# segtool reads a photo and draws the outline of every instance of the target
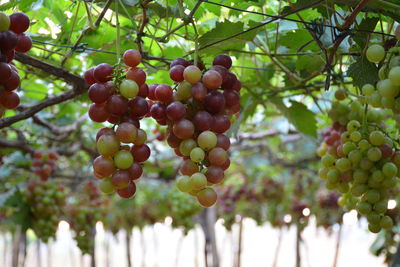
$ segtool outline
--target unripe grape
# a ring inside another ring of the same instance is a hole
[[[128,169],[133,163],[133,158],[132,154],[128,151],[124,150],[119,150],[114,156],[114,162],[117,168],[122,169]]]
[[[393,220],[388,216],[383,216],[380,222],[380,226],[383,228],[388,230],[392,228],[393,226]]]
[[[385,52],[384,48],[380,45],[376,44],[369,46],[366,52],[366,56],[367,58],[370,62],[377,63],[383,60],[385,56]]]
[[[211,188],[204,188],[204,189],[198,192],[196,196],[200,204],[204,207],[210,207],[216,203],[217,199],[217,195],[215,191]]]
[[[190,82],[188,83],[194,84],[200,81],[201,79],[202,74],[201,70],[197,67],[193,65],[186,67],[183,73],[183,74],[185,81]]]
[[[205,153],[204,150],[198,147],[197,147],[193,149],[192,149],[190,153],[190,159],[194,162],[199,162],[203,161],[205,157]]]
[[[5,13],[1,12],[0,13],[0,32],[8,30],[10,26],[10,19]]]
[[[102,135],[98,140],[96,145],[97,147],[98,152],[102,155],[106,157],[108,156],[112,156],[119,151],[120,144],[114,135]]]
[[[115,189],[110,179],[108,178],[104,178],[106,179],[102,179],[99,184],[99,187],[102,192],[106,194],[110,194],[114,192],[115,190]]]
[[[137,83],[135,81],[131,80],[125,80],[121,82],[120,87],[120,91],[121,95],[128,99],[137,96],[137,95],[139,91],[139,87]]]
[[[197,140],[199,147],[205,150],[210,150],[216,146],[217,142],[217,137],[214,132],[208,131],[204,131],[198,136]]]
[[[189,184],[192,190],[198,190],[202,189],[207,186],[207,179],[205,175],[202,173],[198,172],[191,175],[189,182]]]
[[[188,192],[192,190],[191,186],[190,185],[190,177],[185,175],[178,177],[176,183],[177,188],[182,192]]]
[[[400,86],[400,66],[396,66],[391,69],[388,76],[391,83],[395,86]]]

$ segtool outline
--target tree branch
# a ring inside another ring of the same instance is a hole
[[[71,73],[64,69],[39,60],[35,58],[31,57],[27,55],[17,53],[15,56],[16,60],[44,71],[55,76],[64,80],[74,86],[74,88],[53,97],[47,99],[33,106],[29,107],[25,109],[21,112],[14,116],[0,119],[0,129],[11,125],[16,122],[26,119],[33,116],[38,112],[45,108],[74,98],[77,96],[82,94],[87,91],[88,86],[85,83],[84,79],[76,75]]]
[[[32,118],[33,122],[44,127],[48,129],[55,135],[67,135],[75,130],[87,119],[87,115],[85,114],[79,118],[73,123],[69,125],[61,126],[56,125],[45,120],[46,119],[41,118],[36,115],[32,116]]]
[[[11,148],[15,149],[20,150],[27,153],[33,153],[34,151],[34,150],[26,141],[20,140],[8,140],[0,139],[0,148]]]

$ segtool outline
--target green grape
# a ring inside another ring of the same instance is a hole
[[[381,200],[375,204],[374,204],[373,208],[375,212],[376,211],[379,214],[383,214],[387,211],[388,201],[386,200]]]
[[[8,30],[10,26],[10,20],[9,15],[8,17],[5,13],[1,12],[0,13],[0,32]]]
[[[377,233],[381,231],[381,226],[378,224],[370,224],[372,223],[368,224],[368,228],[370,232],[375,233]]]
[[[369,140],[372,145],[379,146],[385,143],[385,138],[384,134],[380,131],[372,131],[369,136]]]
[[[347,129],[350,133],[355,131],[359,130],[361,126],[360,122],[359,122],[355,120],[351,120],[347,125]]]
[[[185,81],[178,83],[177,92],[177,96],[178,100],[188,100],[191,96],[191,90],[192,84],[186,81]]]
[[[179,151],[185,156],[189,156],[192,150],[193,149],[197,147],[197,144],[195,140],[191,139],[186,139],[182,141],[179,146]]]
[[[395,100],[396,99],[392,98],[382,97],[381,100],[381,106],[388,109],[392,109],[394,108]]]
[[[369,105],[370,103],[373,107],[377,108],[375,107],[380,107],[381,105],[381,96],[378,92],[374,92],[370,95],[368,99],[369,99]]]
[[[397,67],[393,67],[389,72],[389,78],[391,83],[396,86],[400,86],[400,66],[395,66]]]
[[[375,44],[370,46],[369,46],[366,52],[366,56],[369,62],[377,63],[383,60],[385,56],[385,52],[384,48],[380,45]]]
[[[327,174],[329,170],[328,168],[321,168],[320,170],[319,168],[318,174],[321,179],[326,180],[327,178]]]
[[[348,183],[339,183],[337,187],[338,191],[343,194],[348,192],[350,188]]]
[[[179,191],[180,190],[182,192],[187,192],[191,191],[190,181],[190,177],[185,175],[186,176],[181,176],[177,178],[176,185]]]
[[[365,194],[366,198],[368,202],[373,204],[378,202],[380,199],[380,195],[379,191],[378,191],[374,189],[370,189],[372,190],[368,190]]]
[[[378,213],[371,211],[373,212],[371,212],[367,215],[367,219],[370,224],[374,224],[375,225],[380,224],[381,218],[381,217]]]
[[[372,174],[371,179],[377,182],[380,182],[384,180],[384,176],[382,172],[383,171],[377,170],[375,170]]]
[[[328,171],[326,176],[328,181],[329,182],[333,184],[337,183],[339,180],[340,176],[340,172],[336,169],[332,169]]]
[[[117,152],[114,157],[114,162],[117,168],[120,169],[127,169],[133,164],[134,160],[132,155],[129,151],[123,150],[121,150]]]
[[[355,131],[351,133],[350,136],[351,141],[356,142],[354,143],[358,143],[362,138],[362,136],[360,132],[359,131]]]
[[[369,160],[374,162],[379,161],[382,157],[382,153],[380,149],[376,147],[373,147],[369,149],[367,153],[367,156]]]
[[[371,146],[369,142],[367,140],[363,139],[360,142],[359,140],[358,146],[361,151],[367,151]]]
[[[193,162],[199,162],[203,161],[205,157],[205,153],[204,150],[198,147],[197,147],[193,149],[192,150],[190,153],[190,157]]]
[[[206,187],[207,185],[207,179],[205,175],[199,172],[196,173],[195,173],[190,177],[189,184],[191,189],[194,190],[200,190]]]
[[[199,135],[197,140],[199,147],[205,150],[210,150],[216,146],[217,142],[217,137],[214,132],[208,131],[204,131]]]
[[[352,195],[353,196],[358,197],[365,193],[368,189],[368,186],[364,184],[357,184],[359,185],[354,185],[350,190],[350,191]]]
[[[383,187],[388,189],[393,188],[397,185],[397,181],[396,179],[398,178],[394,177],[388,177],[390,178],[385,178],[383,181]]]
[[[370,204],[366,202],[359,202],[356,207],[357,211],[361,214],[365,215],[369,214],[372,210],[372,208],[371,204]]]
[[[131,98],[136,97],[139,91],[139,87],[137,83],[135,81],[131,80],[125,80],[121,82],[120,87],[120,91],[121,95],[128,99]]]
[[[334,162],[335,164],[335,159],[332,155],[328,154],[327,154],[323,156],[321,160],[323,166],[325,167],[329,167],[333,166]]]
[[[345,158],[341,158],[336,161],[336,166],[338,170],[342,172],[346,172],[346,171],[350,170],[351,166],[351,163],[349,159]]]
[[[391,217],[387,216],[383,216],[381,219],[380,224],[381,227],[388,230],[392,228],[393,226],[393,219],[392,221]]]
[[[382,171],[385,176],[389,178],[397,176],[396,175],[398,170],[396,165],[395,164],[391,162],[388,162],[383,165]]]
[[[361,161],[363,156],[360,150],[357,149],[352,151],[348,154],[348,159],[353,163],[357,164]]]
[[[353,179],[355,184],[361,184],[365,183],[368,179],[368,173],[364,171],[360,170],[356,170],[353,174]]]
[[[377,83],[377,89],[381,96],[384,97],[389,98],[393,98],[397,96],[399,92],[399,88],[393,85],[390,79],[384,79],[386,80],[382,80]]]
[[[102,192],[106,194],[110,194],[114,192],[115,190],[113,184],[111,182],[110,178],[106,177],[107,178],[102,179],[99,184],[99,187]]]

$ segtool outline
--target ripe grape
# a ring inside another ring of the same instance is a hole
[[[215,90],[210,92],[209,92],[205,98],[204,97],[205,109],[212,114],[216,114],[222,111],[225,107],[225,99],[222,93],[219,92]]]
[[[129,173],[127,170],[118,170],[112,175],[111,180],[111,182],[116,189],[119,189],[126,188],[130,182]]]
[[[18,35],[18,40],[17,45],[15,49],[15,51],[21,53],[25,53],[29,51],[32,47],[32,39],[28,36],[22,33]]]
[[[192,122],[186,119],[182,119],[174,124],[173,127],[173,132],[178,138],[183,139],[187,139],[192,137],[194,133],[194,126]]]
[[[94,172],[95,172],[103,177],[109,176],[113,174],[115,172],[115,168],[114,163],[110,158],[107,158],[103,156],[100,156],[96,158],[93,163]]]
[[[94,79],[99,82],[102,83],[112,80],[113,70],[112,66],[106,63],[101,63],[103,64],[100,64],[94,68],[93,75]]]
[[[192,84],[198,83],[201,79],[202,73],[200,69],[197,67],[192,65],[187,67],[186,67],[183,74],[185,81],[186,81]]]
[[[216,203],[217,199],[217,195],[215,191],[211,188],[205,188],[203,189],[197,193],[196,197],[200,204],[205,207],[210,207]]]
[[[142,58],[140,52],[134,49],[128,49],[130,50],[126,50],[123,55],[123,60],[126,65],[130,67],[136,67],[141,62]]]
[[[116,115],[123,115],[128,109],[128,100],[122,96],[120,95],[112,95],[108,100],[106,103],[106,108],[109,113]]]
[[[151,153],[150,149],[147,145],[143,144],[144,145],[136,145],[132,146],[130,151],[132,154],[135,162],[139,162],[140,163],[145,161],[149,158]]]
[[[10,21],[10,25],[9,29],[18,34],[20,34],[24,32],[28,29],[30,24],[30,20],[28,16],[21,12],[16,12],[9,16]]]
[[[155,89],[155,96],[157,100],[163,102],[168,103],[172,101],[173,93],[173,91],[171,87],[165,84],[159,84]]]
[[[98,83],[94,83],[89,87],[88,94],[90,100],[95,103],[100,104],[106,102],[109,98],[111,96],[110,91],[104,84]]]
[[[178,121],[184,118],[186,114],[186,109],[184,105],[180,102],[178,101],[174,101],[167,106],[166,111],[166,117],[172,121]]]
[[[126,199],[130,198],[134,196],[136,192],[136,187],[135,183],[129,183],[125,188],[119,189],[116,190],[119,196]]]
[[[210,70],[206,72],[205,72],[202,78],[203,85],[204,84],[207,88],[208,89],[213,90],[218,88],[221,87],[222,83],[222,78],[220,74],[216,71],[214,70]]]
[[[182,82],[184,79],[183,72],[184,74],[185,67],[181,65],[174,65],[170,70],[170,77],[173,81],[178,82]]]
[[[190,93],[193,98],[198,100],[201,101],[206,97],[207,93],[207,89],[202,82],[198,82],[191,87],[190,92]]]
[[[223,54],[219,54],[221,55],[216,56],[213,62],[213,65],[220,65],[226,68],[226,69],[230,69],[232,65],[232,61],[229,55]]]
[[[136,82],[138,86],[140,86],[144,84],[146,80],[146,73],[142,70],[144,69],[138,68],[132,68],[130,69],[129,69],[126,75],[126,78],[130,80],[132,80]]]
[[[11,78],[12,70],[8,63],[0,62],[0,82],[4,82]]]

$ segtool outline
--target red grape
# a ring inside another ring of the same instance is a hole
[[[142,57],[139,51],[134,49],[129,49],[128,51],[127,49],[123,55],[123,60],[126,65],[130,67],[135,67],[139,64],[141,63]]]
[[[173,125],[173,132],[178,138],[183,139],[188,139],[192,137],[194,133],[194,126],[192,122],[186,119],[182,119]]]
[[[205,105],[205,109],[212,114],[215,114],[221,112],[225,107],[225,99],[222,93],[218,92],[220,91],[212,90],[214,91],[209,92],[205,98],[204,101]]]
[[[99,104],[94,104],[90,106],[89,111],[89,116],[91,119],[92,120],[99,123],[107,121],[110,115],[108,111],[106,109],[105,105]]]
[[[141,118],[145,116],[149,111],[149,109],[148,102],[143,98],[139,96],[136,97],[128,101],[128,105],[130,109],[130,113],[133,117],[137,118]]]
[[[140,86],[144,84],[146,80],[146,73],[142,70],[144,69],[138,68],[133,68],[129,69],[126,75],[126,78],[134,81]]]
[[[28,16],[21,12],[16,12],[9,16],[10,20],[10,30],[11,30],[15,33],[20,34],[24,32],[28,29],[30,24],[30,20]]]
[[[179,101],[175,101],[168,105],[166,109],[166,114],[167,118],[173,121],[178,121],[184,118],[186,114],[186,109],[184,105],[180,102]]]
[[[201,101],[206,97],[207,93],[207,89],[202,82],[197,82],[199,83],[194,84],[190,90],[191,95],[193,98],[198,100]]]
[[[220,65],[226,68],[227,69],[231,68],[232,64],[232,61],[229,55],[224,54],[220,54],[214,58],[213,65]]]
[[[18,40],[17,45],[15,49],[15,51],[22,53],[26,53],[27,52],[32,48],[32,41],[30,37],[22,33],[18,35]]]
[[[183,73],[185,69],[185,67],[181,65],[174,65],[170,70],[170,78],[174,81],[176,82],[180,82],[184,80],[184,78]]]
[[[94,68],[93,75],[96,81],[103,83],[111,80],[112,78],[113,73],[113,69],[112,66],[106,63],[101,63],[103,64],[100,64]]]
[[[106,103],[107,111],[111,113],[112,114],[118,115],[122,115],[127,111],[128,107],[128,100],[120,95],[114,95],[110,97]]]
[[[136,192],[136,187],[135,183],[131,182],[125,188],[117,189],[116,191],[120,197],[127,199],[128,199],[134,196]]]
[[[98,104],[106,102],[109,98],[111,96],[109,88],[108,88],[103,84],[99,83],[95,83],[90,86],[88,92],[89,99],[93,102]]]
[[[173,92],[172,88],[168,85],[164,84],[159,84],[155,89],[155,96],[157,100],[163,102],[168,103],[172,101],[173,93]]]
[[[0,104],[6,108],[7,109],[14,109],[19,105],[20,101],[18,94],[14,93],[16,92],[11,92],[5,91],[4,92],[0,94]]]
[[[134,161],[137,162],[143,162],[147,160],[150,156],[151,152],[149,147],[147,145],[143,144],[144,145],[138,145],[140,146],[135,145],[131,148],[131,152],[134,158]]]

